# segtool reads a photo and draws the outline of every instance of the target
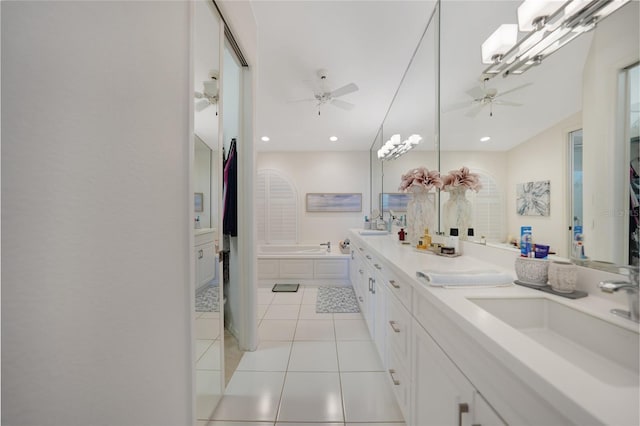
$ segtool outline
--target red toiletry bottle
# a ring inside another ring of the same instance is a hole
[[[404,241],[405,239],[406,234],[403,228],[400,228],[402,229],[398,232],[399,238],[400,241]]]

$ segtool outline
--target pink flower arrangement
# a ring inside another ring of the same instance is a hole
[[[479,179],[479,175],[475,173],[471,173],[467,167],[463,167],[460,169],[451,171],[446,175],[442,177],[442,189],[448,192],[460,188],[469,189],[478,192],[482,187]]]
[[[424,167],[420,167],[418,168],[409,170],[407,173],[402,175],[401,179],[401,183],[398,190],[404,192],[413,192],[418,190],[423,191],[428,191],[435,187],[436,188],[442,188],[442,182],[439,171],[435,170],[430,171]]]

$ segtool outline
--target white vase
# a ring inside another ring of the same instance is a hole
[[[407,227],[408,239],[414,247],[415,247],[427,228],[432,232],[435,219],[435,208],[434,199],[428,196],[428,191],[415,189],[411,192],[412,196],[407,205]]]
[[[457,228],[461,239],[466,239],[467,237],[468,228],[472,227],[472,207],[471,203],[466,197],[466,188],[462,187],[449,190],[449,199],[444,203],[443,210],[443,219],[444,231],[446,235],[449,235],[451,228]]]

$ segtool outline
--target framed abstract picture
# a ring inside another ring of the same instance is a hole
[[[306,212],[362,212],[362,193],[306,193]]]
[[[550,180],[545,181],[527,182],[516,185],[516,204],[517,214],[523,216],[550,216]]]

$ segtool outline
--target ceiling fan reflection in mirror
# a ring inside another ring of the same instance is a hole
[[[358,86],[354,83],[350,83],[334,90],[330,89],[327,83],[327,75],[328,73],[326,69],[321,69],[317,71],[318,82],[314,90],[314,97],[297,101],[311,101],[315,102],[318,109],[318,115],[321,115],[321,106],[325,104],[329,104],[345,110],[350,110],[354,108],[354,104],[336,98],[341,97],[359,90]]]
[[[216,105],[216,110],[215,114],[218,115],[217,105],[218,103],[218,79],[219,75],[217,71],[213,70],[209,72],[209,76],[210,80],[203,81],[203,92],[194,91],[194,95],[197,100],[195,106],[196,111],[200,112],[202,111],[211,105]]]
[[[498,92],[497,88],[487,88],[486,83],[487,79],[485,79],[480,86],[473,87],[472,89],[466,91],[466,94],[470,96],[473,100],[454,104],[446,112],[471,107],[471,109],[464,114],[469,117],[475,117],[487,106],[489,106],[489,116],[493,117],[493,106],[495,105],[517,107],[522,106],[523,104],[506,100],[500,98],[505,95],[509,94],[522,89],[532,84],[533,83],[527,83],[503,92]]]

